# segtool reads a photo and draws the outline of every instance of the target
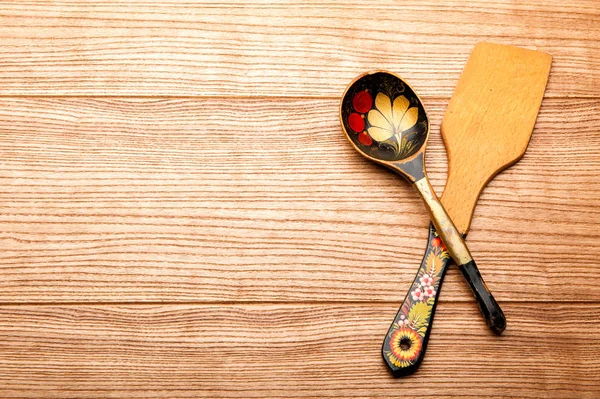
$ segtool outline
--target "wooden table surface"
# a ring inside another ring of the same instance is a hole
[[[2,1],[0,15],[0,397],[110,398],[325,398],[384,397],[441,398],[600,398],[600,2],[596,0],[378,1],[145,1],[97,2]],[[338,102],[347,83],[362,71],[382,67],[404,75],[423,99],[433,124],[427,163],[436,192],[442,192],[446,176],[446,156],[438,129],[442,114],[474,43],[485,40],[542,50],[554,55],[551,77],[529,148],[523,160],[497,177],[485,190],[476,209],[468,243],[489,286],[507,314],[509,326],[502,338],[490,334],[466,285],[454,267],[447,274],[426,358],[416,375],[393,380],[380,357],[380,344],[417,270],[426,241],[428,221],[424,207],[410,185],[357,155],[342,135],[338,119]]]

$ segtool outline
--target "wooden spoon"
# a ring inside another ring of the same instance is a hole
[[[435,194],[425,173],[424,154],[429,131],[428,119],[422,102],[413,90],[398,76],[388,72],[378,71],[364,74],[355,79],[347,88],[342,99],[340,110],[341,123],[344,131],[351,144],[365,157],[391,169],[411,182],[425,202],[430,218],[447,249],[447,253],[461,268],[465,268],[472,275],[474,292],[490,324],[503,329],[505,322],[504,315],[495,300],[482,281],[472,257],[460,234]],[[424,320],[426,314],[421,314],[420,318]],[[421,302],[425,308],[427,302]]]
[[[459,231],[465,235],[469,228],[475,206],[482,190],[494,176],[520,159],[527,148],[542,100],[551,65],[551,56],[541,52],[489,43],[479,43],[475,47],[465,67],[443,118],[441,130],[448,153],[449,165],[448,179],[441,200]],[[385,339],[382,350],[384,359],[394,375],[399,376],[410,374],[416,370],[423,359],[444,274],[450,258],[432,224],[429,231],[429,240],[421,265],[413,283]],[[461,272],[472,288],[480,278],[477,269],[461,267]],[[492,330],[497,333],[501,332],[494,325]]]

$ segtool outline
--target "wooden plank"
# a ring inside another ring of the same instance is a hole
[[[438,0],[364,2],[341,0],[289,2],[189,1],[182,3],[174,0],[153,2],[136,0],[120,2],[95,1],[93,7],[85,1],[25,2],[21,1],[3,2],[0,6],[0,95],[226,95],[340,96],[349,81],[364,70],[379,68],[390,69],[404,76],[421,95],[449,97],[474,43],[485,40],[537,49],[554,54],[553,72],[548,85],[547,96],[597,96],[600,91],[600,9],[596,0],[569,2],[558,0],[531,0],[518,2],[503,0],[442,1]]]
[[[476,398],[597,398],[600,394],[598,379],[600,372],[600,304],[508,304],[504,309],[511,324],[503,337],[492,336],[480,318],[470,317],[477,305],[470,303],[446,303],[440,306],[425,360],[417,374],[400,380],[392,379],[380,357],[381,340],[395,311],[394,304],[247,305],[231,306],[206,305],[134,306],[0,306],[0,394],[5,398],[177,397],[264,398],[386,397],[437,398],[459,397]]]
[[[337,99],[256,99],[4,98],[0,100],[0,302],[147,301],[401,301],[417,269],[426,240],[428,220],[423,206],[408,184],[356,155],[341,133],[337,116]],[[545,100],[527,153],[521,162],[503,173],[485,189],[475,214],[469,238],[470,248],[498,301],[600,301],[599,233],[600,99]],[[436,190],[441,191],[445,177],[446,161],[438,129],[446,99],[424,98],[434,127],[427,162]],[[443,300],[471,301],[467,288],[452,269],[443,290]]]

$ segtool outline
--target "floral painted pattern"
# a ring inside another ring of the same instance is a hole
[[[433,227],[431,227],[428,248],[418,273],[386,337],[383,348],[383,355],[393,371],[410,367],[416,365],[422,357],[422,351],[428,338],[428,333],[437,296],[446,266],[450,259],[446,249]]]
[[[384,73],[376,73],[363,77],[352,86],[342,105],[342,118],[351,139],[365,153],[380,159],[397,160],[406,158],[414,154],[423,145],[427,135],[428,126],[425,112],[416,95],[411,89],[402,82],[391,81],[398,78],[392,75]]]
[[[368,119],[370,126],[367,130],[369,135],[379,142],[384,141],[394,137],[398,142],[402,142],[402,135],[416,124],[418,117],[418,108],[410,105],[409,100],[403,95],[396,97],[393,101],[386,95],[382,93],[378,93],[375,99],[376,108],[370,110],[368,114]]]
[[[390,349],[391,350],[390,357],[393,357],[395,362],[402,363],[415,361],[422,347],[422,337],[411,328],[404,327],[396,330],[392,335]]]

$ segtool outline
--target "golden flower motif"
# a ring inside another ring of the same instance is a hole
[[[388,96],[380,92],[375,99],[375,108],[370,110],[367,117],[370,127],[367,129],[369,134],[373,139],[382,142],[396,135],[399,144],[401,141],[402,133],[415,125],[418,119],[418,107],[410,107],[410,101],[404,96],[399,96],[392,102]]]
[[[420,335],[412,329],[403,327],[397,330],[392,335],[390,341],[390,348],[391,350],[387,355],[392,363],[399,367],[405,367],[417,360],[420,351],[422,347],[422,339]]]

